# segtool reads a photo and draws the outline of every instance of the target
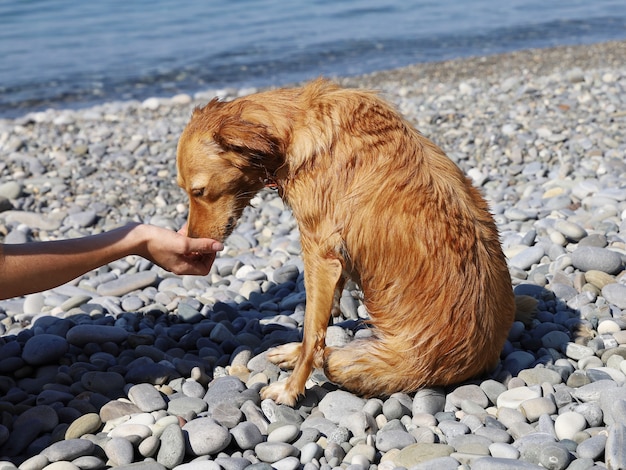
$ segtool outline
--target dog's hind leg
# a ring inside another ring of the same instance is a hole
[[[355,340],[345,346],[336,348],[327,347],[324,353],[324,371],[329,380],[350,391],[366,397],[387,396],[396,392],[416,390],[415,384],[420,378],[415,376],[420,372],[412,368],[415,363],[414,358],[408,356],[410,351],[400,349],[394,350],[387,348],[384,341],[375,337]]]
[[[311,373],[317,357],[318,362],[324,348],[326,331],[330,317],[336,287],[340,281],[343,269],[342,261],[334,253],[333,237],[329,237],[323,247],[303,238],[303,252],[305,271],[305,287],[307,294],[307,302],[305,311],[303,339],[300,349],[291,347],[282,349],[282,355],[280,348],[276,356],[268,356],[271,360],[275,359],[288,364],[292,362],[295,354],[299,354],[296,360],[292,374],[285,381],[275,382],[263,389],[261,394],[264,399],[270,398],[279,403],[293,406],[299,395],[304,392],[306,381]]]

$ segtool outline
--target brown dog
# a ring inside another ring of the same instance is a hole
[[[456,383],[494,368],[514,317],[515,307],[508,268],[500,246],[498,232],[484,199],[443,151],[419,133],[391,107],[373,93],[340,88],[327,81],[317,80],[299,88],[268,91],[226,102],[215,100],[194,112],[178,143],[178,183],[189,194],[188,234],[222,240],[228,236],[249,200],[269,181],[275,183],[298,222],[302,245],[307,299],[302,343],[279,346],[268,353],[271,361],[294,370],[288,380],[271,384],[262,391],[262,396],[293,406],[314,366],[323,367],[330,380],[363,396],[379,396],[416,390],[421,387]],[[325,335],[333,304],[348,275],[361,285],[373,333],[372,338],[356,340],[341,348],[325,347]]]

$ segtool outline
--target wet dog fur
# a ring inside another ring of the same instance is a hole
[[[422,387],[454,384],[491,370],[496,364],[516,312],[509,274],[493,218],[483,197],[442,150],[412,127],[397,111],[372,92],[341,88],[321,78],[302,87],[268,91],[225,102],[216,99],[195,111],[180,138],[177,154],[178,183],[189,195],[188,234],[225,240],[251,198],[269,182],[276,185],[282,198],[291,208],[300,229],[307,299],[302,343],[287,344],[268,351],[269,359],[284,368],[294,369],[286,380],[273,383],[262,390],[262,396],[290,406],[296,403],[314,366],[323,368],[329,380],[365,397],[414,391]],[[362,288],[372,335],[337,348],[325,346],[325,335],[333,306],[349,276]]]

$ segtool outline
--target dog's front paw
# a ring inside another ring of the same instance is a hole
[[[293,407],[297,401],[299,393],[289,390],[289,385],[288,380],[283,380],[278,382],[275,382],[263,388],[260,394],[262,399],[270,399],[274,401],[278,404],[282,404]]]
[[[301,343],[286,343],[288,344],[281,345],[268,350],[267,356],[268,360],[284,369],[293,369],[300,355],[301,349]]]

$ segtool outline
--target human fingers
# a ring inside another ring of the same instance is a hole
[[[204,254],[214,253],[220,251],[224,250],[224,245],[219,241],[207,238],[189,238],[188,241],[187,252],[191,253]]]

